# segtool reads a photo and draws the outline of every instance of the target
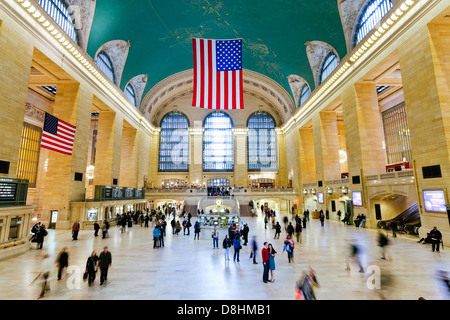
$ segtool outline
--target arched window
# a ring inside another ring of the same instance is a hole
[[[378,24],[389,11],[393,7],[392,0],[369,0],[365,5],[362,10],[358,20],[355,26],[355,29],[353,43],[353,47],[354,47],[371,32],[374,27]]]
[[[112,60],[108,54],[104,51],[101,51],[97,56],[96,64],[105,75],[112,81],[116,84],[115,68]]]
[[[266,112],[257,112],[251,115],[248,120],[248,134],[247,141],[248,145],[247,149],[248,165],[248,171],[278,171],[277,143],[276,132],[275,128],[276,124],[274,118]]]
[[[133,105],[137,106],[136,96],[136,92],[133,85],[131,83],[127,85],[124,92],[125,94],[125,95]]]
[[[310,97],[311,93],[311,91],[308,85],[306,83],[302,88],[299,101],[299,107],[304,104],[309,97]]]
[[[330,52],[325,57],[322,64],[321,70],[319,74],[319,85],[324,82],[327,78],[336,68],[339,64],[339,62],[338,58],[334,52]]]
[[[189,172],[189,134],[188,130],[189,124],[188,118],[183,114],[179,112],[172,112],[163,117],[160,127],[161,131],[160,133],[159,156],[159,172]]]
[[[233,126],[231,118],[226,114],[222,112],[214,112],[207,116],[204,121],[203,148],[203,170],[207,172],[218,171],[227,171],[229,172],[234,170],[234,140],[232,128]]]
[[[39,0],[39,4],[52,18],[66,33],[72,40],[79,44],[79,41],[76,29],[75,30],[73,19],[70,14],[66,6],[63,1],[59,0]]]

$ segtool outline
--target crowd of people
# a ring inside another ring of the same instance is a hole
[[[153,229],[153,249],[164,248],[164,239],[167,235],[167,221],[170,221],[172,236],[177,237],[183,232],[183,236],[190,236],[192,226],[195,240],[199,240],[202,229],[198,221],[192,222],[192,214],[172,207],[165,207],[146,211],[128,212],[117,216],[117,226],[122,234],[131,228],[138,226]],[[263,266],[262,282],[267,283],[275,282],[276,260],[278,253],[274,246],[281,241],[272,243],[264,241],[260,252],[255,234],[249,242],[250,229],[247,223],[240,224],[232,223],[226,231],[215,226],[211,229],[212,249],[219,249],[219,240],[223,239],[224,259],[227,264],[231,259],[229,251],[233,251],[233,262],[238,263],[242,260],[241,252],[244,246],[250,245],[250,260],[254,264],[258,264],[260,258]],[[292,209],[292,215],[282,216],[283,227],[278,220],[278,215],[274,210],[261,206],[258,210],[263,217],[266,229],[269,221],[271,221],[274,234],[273,240],[282,240],[281,254],[287,256],[287,263],[294,263],[294,252],[297,246],[302,245],[302,233],[307,227],[310,220],[310,210],[305,210],[302,215],[296,214]],[[83,278],[90,287],[94,285],[98,271],[100,270],[100,285],[107,283],[108,271],[112,263],[112,254],[105,245],[99,256],[94,250],[87,259]],[[38,299],[43,298],[49,289],[49,275],[52,265],[57,264],[57,281],[61,280],[65,268],[69,267],[69,255],[68,248],[64,246],[59,253],[57,258],[54,262],[49,260],[49,254],[44,254],[41,268],[38,277],[42,279],[42,286]],[[315,289],[319,286],[316,272],[310,268],[304,272],[296,283],[295,289],[297,293],[296,299],[309,300],[316,300]],[[346,259],[346,270],[350,271],[350,266],[355,263],[361,273],[366,272],[361,259],[362,248],[354,241],[350,242],[348,255]],[[31,241],[37,243],[37,249],[42,249],[45,236],[49,233],[41,222],[35,224],[31,230]],[[439,251],[439,245],[442,240],[442,235],[436,227],[428,233],[426,238],[422,238],[419,243],[432,243],[432,251]],[[94,237],[98,237],[101,229],[103,239],[109,237],[110,224],[107,219],[102,222],[94,221]],[[385,233],[379,230],[378,239],[378,245],[380,249],[381,259],[386,260],[386,250],[390,241]],[[80,224],[77,220],[72,227],[72,240],[77,241],[79,236]],[[321,211],[318,217],[322,228],[329,217],[328,212]],[[365,222],[365,215],[358,215],[357,219],[361,223]]]

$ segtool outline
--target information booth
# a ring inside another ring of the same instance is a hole
[[[241,221],[240,214],[230,213],[229,210],[224,207],[222,199],[216,199],[215,202],[215,206],[211,209],[210,209],[208,213],[204,214],[198,214],[198,221],[201,228],[212,228],[215,226],[218,228],[228,228],[230,225],[235,224],[240,228],[242,223]]]

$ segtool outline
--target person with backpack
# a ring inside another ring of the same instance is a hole
[[[213,241],[213,246],[214,250],[215,248],[219,249],[218,242],[219,237],[219,233],[215,225],[212,232],[212,236],[211,234]]]
[[[284,242],[283,251],[284,253],[286,250],[288,257],[288,261],[290,264],[292,260],[293,263],[293,255],[295,246],[293,241],[292,240],[288,234]]]

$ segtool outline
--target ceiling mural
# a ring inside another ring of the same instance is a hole
[[[243,38],[243,64],[245,69],[263,74],[281,85],[293,98],[288,78],[292,74],[299,75],[311,85],[315,82],[308,59],[305,44],[309,41],[324,41],[334,47],[341,57],[346,55],[347,49],[337,1],[333,0],[310,1],[266,0],[248,0],[244,1],[230,0],[135,0],[131,1],[115,0],[97,0],[87,51],[92,57],[102,45],[112,40],[130,41],[129,55],[122,76],[122,86],[138,74],[148,74],[147,92],[155,85],[171,75],[193,68],[192,38],[223,39]]]

